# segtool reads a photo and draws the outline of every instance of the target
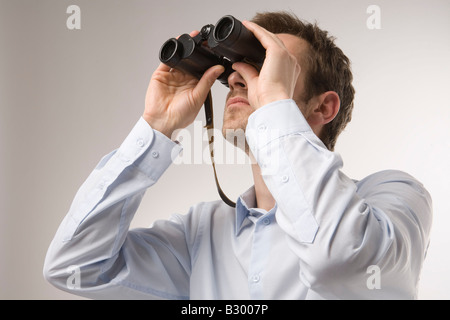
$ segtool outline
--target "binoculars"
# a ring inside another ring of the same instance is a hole
[[[210,24],[203,27],[198,35],[192,37],[188,34],[181,35],[178,39],[172,38],[166,41],[162,46],[159,53],[159,58],[161,62],[171,67],[190,74],[200,79],[204,72],[213,66],[218,65],[224,66],[225,70],[218,79],[223,84],[228,87],[228,76],[235,71],[232,68],[232,64],[236,62],[244,62],[252,65],[259,71],[263,64],[265,58],[266,50],[252,33],[237,19],[230,15],[226,15],[220,19],[215,25]]]

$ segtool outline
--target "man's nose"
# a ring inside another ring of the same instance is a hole
[[[228,82],[230,89],[235,90],[239,88],[246,89],[246,83],[245,81],[238,72],[234,71],[236,72],[231,73],[229,77],[228,78]]]

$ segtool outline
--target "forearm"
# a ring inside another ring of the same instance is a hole
[[[126,238],[130,223],[146,189],[155,183],[171,162],[172,153],[179,153],[180,147],[159,133],[152,130],[144,120],[140,119],[130,134],[125,140],[119,149],[103,158],[78,191],[67,215],[60,226],[48,251],[44,268],[45,275],[54,285],[66,290],[66,281],[69,275],[67,267],[74,265],[83,270],[82,283],[93,286],[101,282],[100,277],[110,259],[115,259]]]
[[[404,174],[380,174],[359,185],[341,172],[342,162],[339,155],[329,151],[313,133],[293,101],[285,101],[266,106],[254,113],[249,119],[246,135],[251,149],[261,167],[264,181],[278,204],[277,220],[280,226],[288,235],[291,248],[299,257],[303,280],[320,292],[321,285],[326,283],[327,290],[332,291],[334,281],[338,287],[345,283],[350,287],[355,286],[365,287],[367,276],[366,271],[369,266],[376,265],[382,270],[384,279],[395,279],[396,273],[411,264],[414,274],[420,267],[428,240],[430,208],[429,197],[424,189],[410,177]],[[400,282],[405,280],[397,277]],[[365,191],[365,185],[369,186]]]

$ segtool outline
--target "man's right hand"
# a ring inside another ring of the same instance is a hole
[[[161,63],[153,74],[148,87],[145,102],[145,109],[142,117],[147,121],[152,128],[159,131],[170,138],[174,130],[184,128],[191,124],[195,119],[205,100],[210,89],[216,80],[224,70],[224,67],[219,65],[212,67],[206,71],[200,80],[191,75],[175,69]],[[192,32],[190,36],[194,36],[196,32]]]

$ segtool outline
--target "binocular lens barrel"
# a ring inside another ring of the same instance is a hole
[[[224,40],[228,38],[230,35],[233,29],[234,25],[234,21],[231,17],[227,16],[226,16],[221,19],[218,22],[214,30],[214,38],[219,42]]]
[[[249,63],[259,69],[261,68],[265,58],[265,49],[253,34],[237,19],[232,16],[228,15],[221,18],[217,23],[214,29],[213,36],[214,40],[217,44],[212,49],[218,54],[223,55],[230,59],[232,62],[242,61]]]
[[[188,73],[200,79],[205,71],[211,67],[217,65],[225,65],[221,58],[213,53],[211,50],[204,46],[196,44],[193,38],[187,34],[183,34],[178,39],[172,38],[166,41],[162,47],[161,46],[159,57],[161,62],[171,67]]]
[[[178,50],[178,44],[177,40],[172,38],[172,39],[167,40],[161,48],[160,53],[160,61],[164,63],[169,63],[172,59],[176,58],[177,48]]]

